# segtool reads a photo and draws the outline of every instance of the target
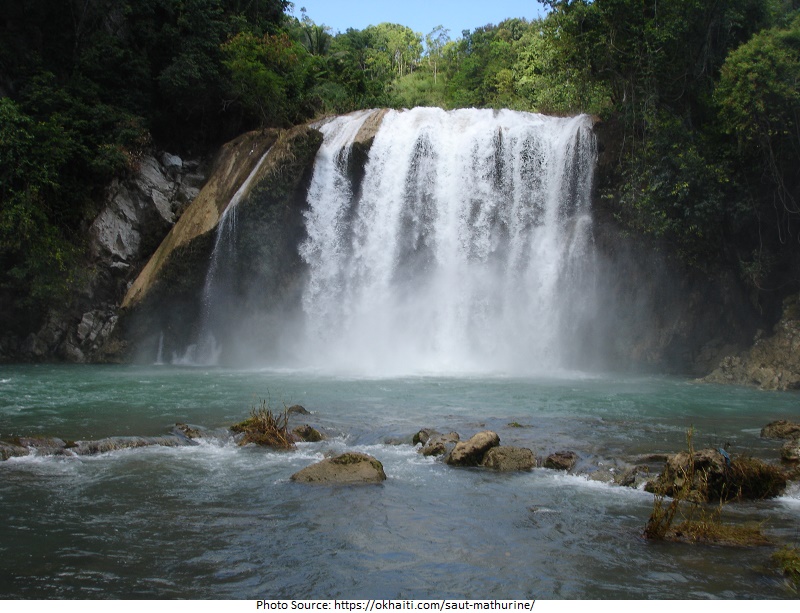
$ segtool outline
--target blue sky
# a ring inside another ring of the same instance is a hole
[[[333,33],[343,32],[350,27],[361,30],[368,26],[384,22],[398,23],[424,35],[440,24],[450,30],[449,37],[454,40],[461,37],[462,30],[471,30],[490,23],[496,24],[509,17],[523,17],[532,19],[544,14],[544,8],[535,0],[322,0],[294,0],[293,14],[299,18],[301,8],[306,7],[308,16],[316,23],[331,26]]]

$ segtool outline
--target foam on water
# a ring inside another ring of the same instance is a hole
[[[460,432],[462,439],[487,428],[498,432],[502,444],[532,448],[539,458],[562,448],[577,452],[579,473],[635,465],[647,454],[677,452],[686,447],[685,429],[694,426],[697,446],[732,441],[732,450],[777,462],[781,441],[760,438],[758,429],[774,415],[799,420],[797,394],[695,385],[671,378],[614,378],[412,377],[377,380],[322,376],[301,372],[202,370],[169,367],[8,365],[2,374],[15,382],[0,386],[0,439],[39,434],[91,440],[106,436],[166,436],[176,421],[194,424],[209,435],[194,447],[130,449],[91,457],[27,457],[0,462],[0,494],[5,518],[0,524],[0,592],[11,598],[82,598],[86,593],[121,598],[256,598],[267,592],[278,598],[430,597],[477,598],[673,598],[677,581],[688,578],[694,594],[728,598],[791,598],[770,558],[774,549],[709,548],[647,542],[640,536],[654,505],[651,494],[546,469],[506,473],[477,468],[455,468],[421,455],[409,440],[421,428]],[[332,437],[320,443],[303,443],[290,453],[237,445],[226,433],[269,390],[274,404],[302,404],[314,414],[291,419],[312,425]],[[332,454],[350,450],[368,453],[382,462],[388,478],[381,486],[313,488],[289,481],[293,473]],[[765,531],[779,542],[795,542],[800,492],[795,484],[778,500],[725,505],[733,520],[765,521]],[[15,409],[27,393],[26,411]]]

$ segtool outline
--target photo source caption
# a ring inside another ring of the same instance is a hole
[[[414,600],[408,599],[386,600],[318,600],[314,601],[300,600],[256,600],[256,610],[261,611],[320,611],[367,612],[390,611],[398,610],[413,611],[532,611],[536,600]]]
[[[349,613],[395,611],[532,611],[536,609],[537,613],[586,613],[590,610],[594,613],[641,613],[645,605],[648,613],[675,613],[676,602],[683,613],[752,613],[752,602],[736,600],[721,600],[717,601],[681,599],[681,594],[676,593],[677,600],[653,600],[644,602],[639,600],[541,600],[527,599],[505,600],[454,599],[432,600],[399,599],[301,600],[255,600],[255,613],[277,611],[325,611]],[[796,613],[796,601],[770,601],[770,613]],[[249,603],[248,610],[253,611],[252,599]],[[192,613],[205,613],[192,608]]]

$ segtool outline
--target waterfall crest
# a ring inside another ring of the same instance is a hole
[[[305,364],[338,370],[382,374],[484,372],[534,373],[570,368],[580,349],[580,331],[590,324],[594,299],[594,258],[590,198],[596,151],[589,117],[557,118],[511,111],[418,109],[387,113],[375,138],[360,182],[347,171],[351,145],[368,112],[336,118],[320,128],[326,137],[316,159],[306,214],[307,239],[300,245],[300,254],[309,271],[302,299],[306,335],[302,353]]]

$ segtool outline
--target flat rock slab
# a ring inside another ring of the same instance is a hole
[[[20,457],[29,455],[31,451],[27,448],[19,445],[0,441],[0,460],[5,461],[12,457]]]
[[[302,483],[321,484],[348,484],[379,483],[387,479],[382,463],[370,455],[358,452],[348,452],[332,458],[328,458],[301,470],[291,476],[291,480]]]

